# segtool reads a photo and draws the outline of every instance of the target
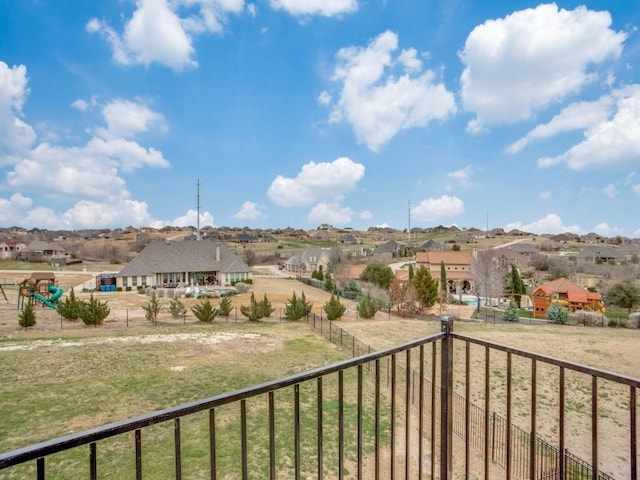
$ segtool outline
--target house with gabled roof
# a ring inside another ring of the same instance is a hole
[[[424,265],[429,271],[432,277],[440,283],[441,264],[444,263],[449,291],[453,293],[463,293],[470,292],[475,290],[472,269],[474,258],[473,253],[466,251],[421,251],[416,253],[416,261],[417,267]]]
[[[586,263],[604,263],[615,264],[625,259],[625,255],[620,251],[614,248],[603,246],[591,246],[591,245],[583,248],[576,257],[578,261]]]
[[[300,255],[294,255],[284,262],[284,267],[286,271],[293,273],[306,273],[316,271],[325,272],[333,256],[336,255],[341,256],[342,252],[338,249],[331,249],[315,247],[306,248]]]
[[[533,298],[534,317],[541,318],[546,318],[548,310],[553,303],[558,303],[573,312],[581,310],[604,312],[604,307],[602,303],[600,294],[583,288],[566,278],[562,277],[537,287],[532,294]]]
[[[218,285],[225,286],[252,278],[250,269],[242,259],[231,251],[224,243],[217,241],[190,241],[186,240],[173,242],[169,241],[158,241],[150,243],[130,262],[116,275],[116,286],[121,288],[142,286],[157,287],[172,287],[194,285]]]

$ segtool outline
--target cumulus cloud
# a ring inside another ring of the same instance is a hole
[[[360,219],[367,220],[368,220],[374,217],[373,216],[372,212],[368,210],[364,210],[359,214]]]
[[[455,182],[461,186],[466,187],[471,186],[471,182],[472,166],[468,165],[463,168],[449,173],[448,172],[447,176],[450,180]]]
[[[509,231],[515,229],[538,234],[557,234],[570,232],[576,234],[580,234],[580,229],[577,225],[569,226],[565,226],[560,216],[549,212],[545,217],[526,224],[520,221],[507,224],[504,228],[505,231]]]
[[[422,221],[431,221],[454,216],[464,213],[464,203],[459,197],[444,195],[438,198],[427,198],[411,209],[412,218]]]
[[[256,219],[260,218],[264,216],[263,211],[263,207],[254,202],[250,201],[245,201],[242,205],[240,209],[233,217],[239,219]]]
[[[183,227],[197,227],[198,214],[197,210],[189,209],[185,214],[170,221],[155,221],[150,224],[156,228],[168,225]],[[210,212],[206,211],[207,212],[201,212],[199,218],[201,227],[206,226],[214,226],[214,217]]]
[[[166,129],[164,116],[154,111],[147,106],[140,102],[120,99],[116,99],[109,102],[103,107],[102,112],[104,119],[107,123],[107,127],[98,129],[98,135],[103,138],[107,139],[122,138],[132,138],[140,133],[146,132],[154,128],[162,130]]]
[[[593,229],[594,232],[602,236],[607,236],[609,237],[618,235],[622,233],[622,229],[615,227],[610,226],[606,223],[603,222],[595,226]]]
[[[271,7],[277,10],[281,9],[294,16],[300,16],[317,15],[327,17],[331,17],[343,14],[355,12],[358,8],[358,4],[357,0],[270,0]]]
[[[584,140],[572,147],[564,153],[555,157],[546,157],[538,159],[538,166],[544,168],[564,164],[571,170],[602,169],[611,170],[612,167],[622,167],[632,165],[637,165],[637,160],[640,155],[640,85],[634,85],[612,93],[612,97],[615,101],[612,118],[604,118],[590,125],[584,132]]]
[[[328,163],[320,163],[310,162],[304,165],[298,175],[294,179],[278,175],[271,184],[267,193],[270,199],[277,205],[286,207],[310,205],[320,198],[340,198],[350,191],[354,190],[358,183],[364,176],[365,169],[364,165],[354,162],[348,158],[342,157]]]
[[[122,174],[143,168],[167,168],[169,164],[160,151],[140,145],[132,137],[146,131],[163,128],[163,117],[140,103],[122,100],[108,103],[102,111],[107,128],[95,129],[102,135],[91,137],[84,145],[64,146],[38,140],[31,126],[23,122],[23,131],[30,132],[28,141],[12,141],[10,129],[0,129],[0,146],[7,150],[0,152],[0,164],[10,165],[4,171],[4,187],[13,192],[9,198],[0,198],[0,223],[59,228],[111,227],[126,224],[148,224],[152,219],[145,203],[132,199]],[[0,61],[0,125],[15,125],[15,113],[21,109],[27,93],[26,68],[7,69]],[[74,102],[73,108],[82,110],[97,105],[97,100],[86,102]],[[38,205],[30,196],[38,196],[40,204],[44,199],[51,205]]]
[[[106,23],[95,18],[90,19],[86,26],[88,32],[101,34],[112,48],[114,62],[124,65],[129,65],[158,63],[177,71],[198,66],[194,57],[193,36],[209,32],[222,33],[229,13],[242,13],[244,6],[244,0],[137,0],[136,8],[131,17],[125,22],[122,35]]]
[[[336,55],[337,60],[332,80],[341,84],[337,102],[333,106],[330,116],[330,122],[338,122],[344,120],[352,126],[359,142],[365,143],[370,150],[376,151],[403,129],[423,127],[435,120],[442,120],[455,113],[456,107],[453,94],[447,90],[444,84],[437,81],[435,73],[430,70],[423,71],[415,49],[402,50],[398,55],[398,37],[394,32],[386,31],[371,40],[366,47],[354,46],[346,47],[339,50]]]
[[[22,109],[29,92],[27,85],[28,81],[26,67],[22,65],[10,67],[0,60],[0,165],[11,162],[13,156],[23,152],[30,147],[35,140],[36,136],[33,128],[22,120]]]
[[[344,225],[350,223],[354,214],[351,208],[342,206],[335,202],[321,202],[313,207],[308,215],[307,220],[312,223],[327,223],[335,225]]]
[[[467,38],[460,57],[465,66],[461,79],[461,93],[464,109],[477,115],[469,129],[477,131],[484,125],[511,123],[531,118],[535,112],[578,91],[587,84],[597,80],[597,74],[591,71],[592,66],[620,56],[626,35],[611,29],[611,15],[605,11],[598,12],[589,10],[583,6],[570,10],[561,9],[552,3],[514,12],[506,17],[488,21],[474,28]]]
[[[610,198],[612,198],[616,197],[619,192],[619,191],[614,184],[609,184],[602,190],[605,195]]]

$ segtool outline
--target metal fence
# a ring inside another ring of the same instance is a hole
[[[609,478],[600,471],[598,449],[603,440],[598,435],[598,383],[605,380],[628,389],[628,442],[619,455],[627,459],[627,478],[637,480],[637,390],[640,380],[454,333],[452,320],[443,321],[441,333],[375,352],[327,320],[307,318],[307,322],[355,357],[332,365],[59,438],[0,455],[0,476],[6,472],[9,478],[56,478],[61,464],[78,468],[67,478],[99,478],[99,473],[118,478],[159,478],[155,465],[146,458],[160,453],[173,457],[169,476],[180,480],[192,461],[200,463],[202,478],[339,478],[403,478],[436,479],[471,478],[472,469],[479,478],[581,479],[588,480]],[[572,446],[566,433],[565,371],[580,372],[591,377],[591,462],[584,462],[566,450]],[[538,433],[536,368],[543,364],[559,369],[557,443],[543,442]],[[532,374],[528,429],[513,427],[513,355],[529,361]],[[507,369],[502,382],[506,387],[506,417],[490,414],[492,379],[488,361],[495,352],[506,353]],[[485,351],[484,404],[482,408],[471,402],[470,345]],[[204,425],[206,431],[198,443],[200,455],[185,462],[183,454],[190,431],[182,427],[195,421]],[[113,456],[132,458],[125,471],[112,472]],[[147,446],[155,427],[166,425],[163,441]],[[454,362],[456,345],[463,351],[463,362]],[[465,395],[458,395],[453,387],[464,389]],[[461,373],[454,385],[454,370]],[[72,459],[59,454],[73,452]]]

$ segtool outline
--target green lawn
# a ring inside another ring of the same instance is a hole
[[[43,339],[37,348],[22,350],[3,349],[7,344],[34,345],[35,339],[0,338],[0,374],[3,384],[0,394],[0,451],[7,451],[48,439],[289,375],[343,359],[344,355],[303,324],[250,324],[179,327],[164,326],[141,329],[136,335],[187,333],[235,332],[261,334],[259,348],[250,341],[245,345],[206,345],[191,339],[168,342],[145,343],[125,341],[130,332],[121,332],[117,343],[89,342],[90,331],[64,340],[70,346],[62,346],[60,340]],[[207,412],[182,419],[182,454],[185,478],[208,478],[208,416]],[[216,409],[219,478],[237,478],[240,463],[239,405],[235,404]],[[145,478],[170,478],[173,474],[173,421],[143,430],[143,461]],[[247,400],[251,478],[268,478],[268,397]],[[293,388],[276,393],[276,438],[279,478],[290,478],[293,461]],[[133,457],[133,434],[98,443],[99,478],[132,478],[135,461]],[[316,465],[316,385],[314,381],[300,386],[302,446],[302,469],[305,477],[312,476]],[[323,381],[325,436],[324,461],[328,479],[337,475],[337,378],[334,374]],[[56,455],[48,459],[48,478],[72,479],[87,477],[87,447]],[[344,373],[345,423],[349,432],[353,432],[356,418],[356,371]],[[364,424],[367,452],[373,451],[373,416],[372,379],[366,375]],[[32,475],[35,467],[31,464],[1,472],[0,477],[10,479]],[[354,459],[355,452],[351,449],[346,452],[347,459]],[[382,430],[389,432],[387,412]]]

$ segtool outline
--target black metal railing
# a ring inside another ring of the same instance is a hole
[[[505,478],[607,480],[611,478],[601,466],[608,460],[598,454],[604,440],[598,435],[600,422],[598,385],[605,380],[629,391],[626,401],[628,438],[618,456],[625,460],[627,473],[620,477],[637,480],[637,379],[454,333],[452,320],[445,320],[438,334],[375,352],[340,329],[320,322],[319,330],[352,354],[354,358],[313,370],[48,441],[0,455],[0,478],[76,478],[214,478],[316,478],[320,479],[471,478],[471,470],[482,479]],[[566,372],[577,372],[590,378],[590,463],[570,452],[572,438],[567,432]],[[544,364],[558,370],[556,439],[542,438],[538,408],[538,372]],[[528,428],[516,427],[516,388],[513,356],[529,362]],[[506,356],[505,372],[500,377],[491,372],[491,358],[499,353]],[[504,416],[494,412],[493,390],[504,389]],[[471,346],[484,360],[483,365],[471,365]],[[481,372],[481,392],[475,392],[471,377]],[[130,458],[125,464],[114,462],[113,456]],[[472,401],[472,395],[483,399],[483,408]]]

